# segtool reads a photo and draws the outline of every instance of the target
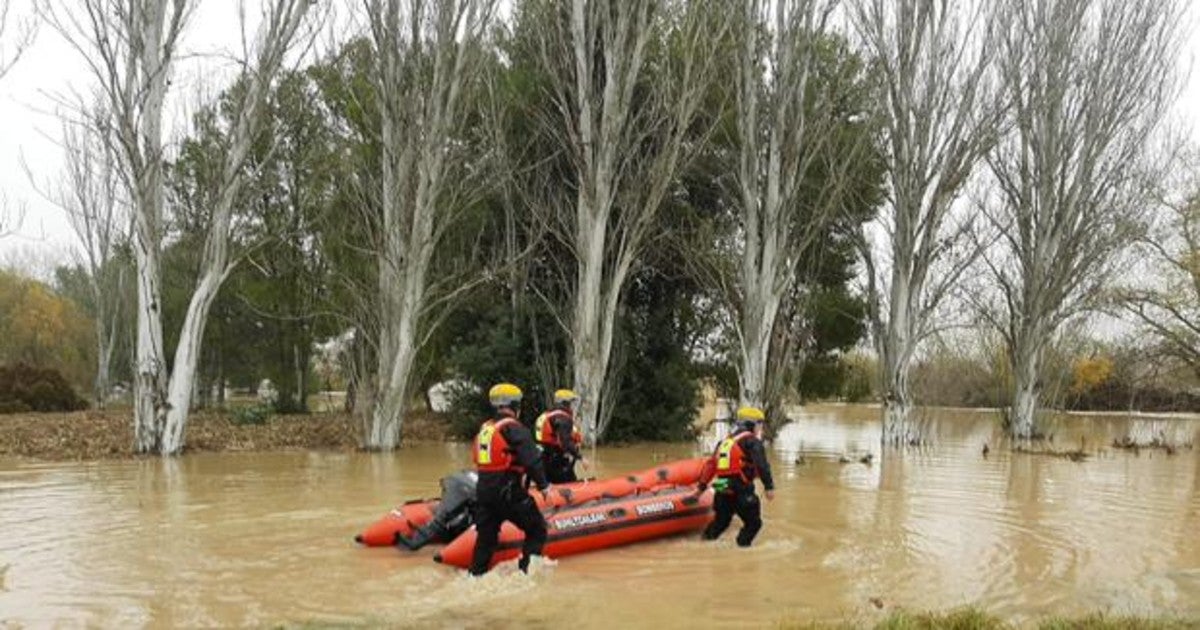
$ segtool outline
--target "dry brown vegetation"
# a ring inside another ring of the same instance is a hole
[[[0,415],[0,456],[14,456],[53,460],[121,459],[135,456],[131,411],[123,411]],[[309,450],[355,450],[359,448],[360,430],[356,419],[347,414],[319,414],[270,417],[263,425],[236,425],[228,414],[212,412],[196,413],[188,428],[186,452]],[[447,423],[435,413],[413,413],[404,426],[404,441],[443,440],[448,438]]]

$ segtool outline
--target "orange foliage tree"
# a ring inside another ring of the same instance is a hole
[[[88,318],[75,303],[44,283],[10,272],[0,271],[0,364],[24,363],[34,367],[55,369],[65,376],[72,384],[86,390],[94,369],[92,365],[93,329]]]
[[[1114,363],[1110,358],[1103,356],[1077,359],[1073,366],[1071,392],[1075,394],[1079,394],[1093,389],[1105,383],[1112,376],[1114,369]]]

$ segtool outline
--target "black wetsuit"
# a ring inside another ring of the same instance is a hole
[[[546,521],[526,489],[520,473],[511,470],[503,472],[480,472],[476,489],[475,518],[477,537],[470,572],[473,576],[486,573],[498,542],[499,531],[504,520],[511,522],[524,532],[523,552],[519,565],[523,572],[528,567],[530,556],[541,554],[547,535]],[[516,464],[524,468],[527,476],[540,491],[549,486],[531,431],[519,423],[511,423],[500,429]]]
[[[542,460],[548,480],[552,483],[567,483],[579,481],[574,468],[576,463],[582,456],[573,438],[573,421],[570,417],[557,414],[550,420],[555,435],[560,446],[542,444]]]
[[[741,547],[749,547],[762,526],[760,501],[755,492],[754,481],[756,477],[761,478],[764,488],[769,491],[774,491],[773,478],[762,441],[752,436],[741,440],[740,445],[749,461],[743,468],[745,479],[735,476],[728,478],[728,485],[726,489],[715,493],[713,507],[715,515],[703,533],[703,539],[710,540],[718,538],[729,526],[735,513],[741,520],[743,525],[737,536],[737,544]]]

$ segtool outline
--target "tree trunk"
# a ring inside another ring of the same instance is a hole
[[[767,295],[748,297],[746,306],[743,310],[742,368],[739,375],[740,401],[742,405],[761,407],[768,403],[766,399],[772,331],[773,325],[778,311],[779,301],[777,296]]]
[[[162,455],[172,455],[180,453],[184,444],[184,432],[192,402],[201,351],[201,346],[210,309],[220,287],[223,273],[213,272],[204,276],[192,297],[176,348],[170,381],[168,401],[169,405],[161,445]]]
[[[578,281],[572,330],[575,385],[580,396],[578,416],[583,425],[585,437],[589,444],[595,444],[605,428],[601,416],[604,411],[601,404],[604,384],[610,356],[611,342],[606,342],[608,324],[601,313],[608,298],[604,291],[604,246],[606,235],[606,224],[594,217],[594,208],[582,189],[579,194],[578,225],[577,242],[583,246],[579,256],[577,274]]]
[[[97,301],[98,312],[95,323],[95,330],[97,337],[97,371],[94,382],[95,405],[98,410],[102,410],[106,408],[108,396],[112,354],[114,345],[114,337],[108,334],[108,323],[100,302]],[[96,300],[104,299],[97,291]]]
[[[308,413],[309,409],[307,403],[309,353],[301,349],[312,344],[306,337],[302,343],[297,343],[293,345],[293,353],[296,373],[295,390],[296,411],[300,413]]]
[[[135,248],[138,270],[137,336],[134,387],[135,402],[134,411],[135,435],[135,450],[139,453],[149,453],[158,451],[166,418],[167,378],[164,356],[160,306],[161,298],[159,287],[159,265],[157,239],[147,235],[143,219],[139,218]]]
[[[416,354],[411,331],[405,340],[400,342],[391,352],[382,352],[379,366],[381,382],[378,391],[382,394],[372,406],[371,423],[366,438],[365,447],[372,450],[391,451],[398,446],[403,419],[408,407],[408,396],[411,380],[411,374]]]
[[[911,358],[915,349],[915,335],[912,328],[916,315],[913,311],[912,296],[908,282],[909,272],[898,263],[893,270],[889,303],[890,307],[888,323],[878,341],[878,351],[880,358],[881,383],[883,388],[881,416],[883,421],[883,442],[893,446],[913,445],[921,441],[922,437],[912,418],[912,400],[909,379]]]
[[[1016,439],[1034,439],[1041,436],[1036,416],[1040,393],[1039,377],[1043,351],[1043,344],[1039,343],[1028,333],[1024,333],[1024,337],[1017,339],[1013,349],[1012,365],[1014,385],[1010,416],[1010,434]]]
[[[372,389],[375,396],[369,412],[369,423],[364,440],[365,449],[389,451],[398,447],[404,415],[407,410],[408,398],[417,351],[417,320],[419,309],[419,292],[412,285],[413,279],[394,269],[390,261],[383,260],[380,274],[381,294],[381,337],[376,376],[379,384]],[[391,260],[402,259],[398,253]]]
[[[886,348],[881,354],[882,381],[883,393],[882,399],[883,443],[894,446],[914,445],[920,442],[922,438],[920,430],[915,424],[912,417],[913,406],[909,383],[909,362],[906,357],[911,356],[911,348],[908,340],[898,335],[885,340]]]
[[[162,330],[160,247],[162,212],[164,194],[162,156],[162,111],[168,87],[167,77],[172,59],[162,50],[163,39],[173,40],[174,34],[163,32],[166,4],[157,4],[149,15],[141,16],[145,22],[131,26],[128,38],[142,38],[140,55],[130,54],[131,63],[146,77],[141,113],[126,109],[121,131],[125,150],[136,156],[129,161],[141,167],[130,169],[135,198],[135,255],[138,276],[137,353],[135,384],[135,445],[138,452],[152,452],[160,449],[167,412],[167,377]],[[128,107],[128,102],[113,105]]]

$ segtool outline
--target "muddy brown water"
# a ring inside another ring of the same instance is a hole
[[[934,446],[901,454],[879,453],[877,409],[833,406],[808,409],[770,445],[779,485],[775,502],[765,504],[766,527],[753,549],[736,549],[731,533],[714,545],[687,536],[570,557],[530,578],[503,567],[478,582],[431,561],[433,547],[414,553],[356,547],[351,536],[401,499],[436,495],[438,477],[466,466],[468,453],[462,444],[423,445],[389,455],[305,453],[195,455],[174,460],[56,463],[0,460],[0,627],[240,627],[296,623],[371,624],[425,627],[712,627],[757,627],[788,619],[869,619],[878,614],[873,598],[889,608],[943,609],[971,603],[1015,621],[1096,611],[1200,616],[1200,451],[1126,453],[1106,447],[1117,436],[1162,434],[1174,442],[1200,443],[1200,421],[1092,416],[1059,419],[1054,426],[1056,447],[1083,447],[1096,454],[1084,462],[1012,453],[999,441],[993,413],[938,411],[929,417]],[[703,445],[639,445],[598,450],[595,473],[602,477],[697,453]],[[866,453],[874,454],[871,464],[838,462]]]

